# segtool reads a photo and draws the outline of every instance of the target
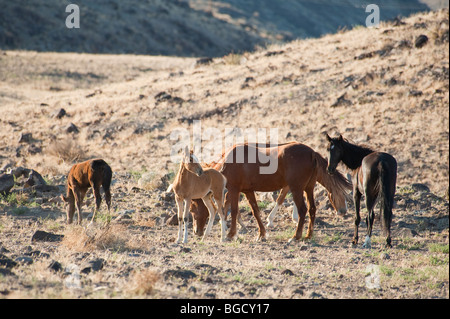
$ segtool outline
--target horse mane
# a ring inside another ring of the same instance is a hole
[[[326,188],[329,192],[335,194],[333,195],[339,196],[343,195],[347,197],[349,196],[347,192],[352,189],[352,184],[345,178],[343,174],[337,171],[332,175],[328,174],[327,167],[328,163],[326,159],[322,157],[318,152],[314,152],[314,154],[317,166],[317,181]]]
[[[350,142],[345,138],[340,142],[344,150],[344,155],[342,161],[349,169],[354,170],[361,166],[363,158],[369,154],[375,151],[371,148],[362,144],[360,145],[354,144]]]

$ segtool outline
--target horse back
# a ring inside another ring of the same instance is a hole
[[[94,159],[73,165],[69,173],[68,180],[69,185],[75,186],[74,184],[82,188],[87,188],[91,186],[91,184],[98,184],[108,188],[111,182],[112,176],[112,171],[110,167],[104,160],[100,159]]]
[[[395,192],[396,177],[397,175],[397,162],[393,156],[387,153],[381,152],[373,152],[363,158],[362,164],[360,169],[363,175],[362,179],[366,181],[365,184],[368,185],[376,185],[379,179],[381,178],[389,183],[393,187]]]
[[[363,158],[362,164],[361,166],[366,172],[368,169],[372,170],[376,170],[376,169],[380,164],[384,165],[385,169],[392,172],[392,173],[396,173],[397,167],[397,162],[393,156],[387,153],[381,152],[373,152]]]

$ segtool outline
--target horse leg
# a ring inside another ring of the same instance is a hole
[[[178,226],[178,236],[176,242],[179,243],[181,242],[182,238],[182,231],[183,221],[183,217],[184,205],[183,207],[184,202],[183,199],[176,195],[175,194],[175,198],[177,206],[177,210]]]
[[[241,215],[239,211],[237,218],[237,221],[241,227],[240,233],[243,234],[247,233],[248,230],[247,229],[244,223],[242,217],[242,213]]]
[[[111,195],[110,188],[108,187],[103,186],[103,188],[105,195],[105,200],[107,205],[108,213],[108,214],[110,213],[111,199]]]
[[[248,201],[251,206],[253,216],[254,216],[257,221],[259,230],[259,234],[257,238],[257,241],[265,241],[265,236],[266,232],[264,226],[264,225],[261,219],[258,205],[256,199],[255,194],[252,190],[252,192],[246,192],[245,195]]]
[[[68,204],[67,211],[67,223],[70,224],[72,223],[74,214],[75,212],[75,198],[72,190],[71,188],[68,192],[67,200]]]
[[[81,208],[84,196],[86,192],[86,190],[82,190],[80,187],[76,186],[73,189],[73,193],[77,210],[78,216],[78,224],[81,225],[82,221],[82,215]]]
[[[355,208],[355,212],[354,229],[354,236],[352,242],[353,245],[357,245],[358,241],[358,229],[360,222],[361,218],[360,217],[360,202],[362,194],[359,191],[355,186],[353,189],[353,196]]]
[[[224,212],[224,205],[229,205],[226,200],[225,189],[226,179],[220,179],[215,181],[212,190],[212,195],[216,201],[217,207],[216,213],[217,211],[220,217],[221,231],[221,240],[223,243],[226,239],[226,232],[227,228],[226,221],[226,212]],[[239,221],[241,224],[240,217],[239,217]],[[214,213],[213,222],[215,215]],[[211,225],[212,228],[212,222]],[[210,199],[211,201],[211,196]]]
[[[297,206],[299,215],[299,219],[296,232],[293,238],[292,238],[288,241],[291,242],[294,240],[300,240],[302,237],[302,232],[305,219],[307,210],[303,197],[303,191],[296,189],[295,190],[291,188],[291,192],[293,196],[294,202]]]
[[[307,239],[311,239],[313,234],[314,224],[315,218],[316,208],[314,200],[314,184],[312,187],[308,187],[305,191],[307,196],[307,207],[309,215],[309,224],[307,233],[305,238]]]
[[[295,202],[293,206],[292,216],[292,220],[294,223],[298,223],[299,218],[297,206],[296,207]]]
[[[188,217],[190,213],[189,211],[191,200],[190,198],[184,200],[184,204],[183,221],[183,226],[184,230],[183,243],[187,243],[188,239]]]
[[[366,203],[366,207],[368,211],[368,215],[366,219],[367,227],[367,232],[364,244],[363,245],[364,248],[371,248],[371,237],[373,224],[375,216],[374,212],[374,208],[376,200],[376,196],[371,197],[371,194],[366,191],[365,194]]]
[[[239,214],[238,207],[239,195],[239,191],[229,189],[227,195],[227,200],[229,200],[231,207],[231,225],[227,237],[228,240],[232,240],[236,235],[236,223],[238,212]]]
[[[100,191],[100,184],[93,184],[92,187],[94,191],[95,205],[95,207],[91,221],[91,223],[93,223],[95,219],[95,217],[100,208],[101,202],[102,201]]]
[[[202,238],[202,240],[203,242],[210,232],[212,228],[215,216],[215,212],[213,203],[212,203],[210,195],[207,195],[203,198],[202,199],[203,201],[208,210],[209,214],[209,220],[206,229]]]
[[[278,210],[279,206],[281,206],[286,196],[289,191],[290,190],[288,186],[287,186],[283,188],[282,189],[280,193],[277,198],[275,206],[270,213],[266,220],[267,222],[267,227],[273,227],[273,221]]]

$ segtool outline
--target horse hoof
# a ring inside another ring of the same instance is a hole
[[[362,246],[363,248],[367,248],[370,249],[371,247],[371,238],[368,236],[366,236],[364,244]]]
[[[294,237],[290,238],[287,242],[287,245],[289,245],[295,241],[299,241]]]

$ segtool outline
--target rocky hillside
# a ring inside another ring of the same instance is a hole
[[[87,1],[81,0],[76,2],[80,9],[80,29],[67,29],[65,25],[66,18],[69,14],[64,11],[70,1],[21,0],[17,1],[0,0],[0,49],[13,49],[66,52],[107,53],[126,53],[160,55],[193,56],[220,56],[233,52],[252,51],[256,45],[264,46],[268,43],[288,41],[298,38],[315,37],[328,33],[334,33],[339,28],[365,24],[365,4],[355,0],[307,1],[208,1],[204,0],[100,1]],[[427,6],[417,1],[405,0],[396,0],[387,2],[377,1],[369,3],[379,3],[381,19],[386,20],[399,16],[407,16],[414,12],[427,10]]]

